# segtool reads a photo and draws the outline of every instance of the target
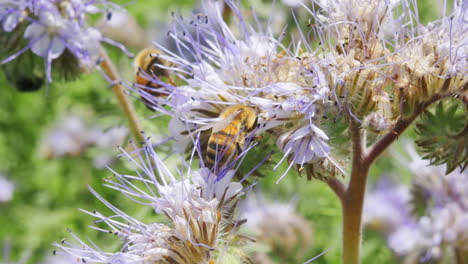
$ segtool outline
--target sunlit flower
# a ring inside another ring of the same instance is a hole
[[[218,117],[228,107],[241,104],[253,108],[257,116],[257,127],[248,135],[252,138],[267,131],[278,139],[278,143],[284,152],[284,157],[291,165],[308,163],[327,157],[330,150],[326,133],[320,129],[320,121],[329,102],[328,97],[330,91],[327,80],[320,67],[307,58],[314,54],[301,55],[299,48],[291,52],[281,45],[281,40],[273,36],[269,27],[257,29],[248,24],[239,7],[232,1],[226,1],[226,8],[230,8],[237,21],[237,27],[232,29],[223,19],[222,11],[215,1],[205,1],[202,12],[188,19],[174,14],[175,23],[168,34],[173,40],[178,51],[172,52],[159,46],[167,55],[159,55],[163,59],[169,61],[172,67],[159,65],[175,74],[186,84],[176,87],[154,79],[169,96],[159,97],[147,95],[144,102],[152,102],[152,108],[173,117],[169,128],[176,141],[176,149],[183,152],[192,147],[194,139],[199,138],[204,146],[212,130],[225,125],[226,121]],[[170,110],[163,106],[171,106]]]
[[[120,210],[115,206],[111,204],[91,189],[94,195],[113,211],[114,216],[106,216],[96,211],[87,213],[97,218],[96,223],[105,223],[108,228],[96,227],[97,230],[114,234],[123,239],[124,245],[120,252],[103,252],[93,244],[88,244],[72,234],[78,244],[73,244],[66,241],[56,245],[70,254],[87,262],[120,264],[127,263],[224,263],[222,259],[229,259],[234,262],[228,263],[239,263],[245,256],[233,250],[238,246],[242,245],[242,239],[235,234],[242,223],[236,216],[236,207],[239,199],[243,192],[243,187],[239,182],[231,181],[235,171],[226,171],[216,175],[206,168],[195,170],[189,165],[178,171],[178,175],[174,175],[152,148],[146,146],[143,154],[136,157],[123,153],[135,166],[136,170],[134,175],[119,174],[113,171],[116,181],[106,180],[106,186],[118,191],[139,204],[152,207],[156,213],[166,217],[168,223],[144,223]]]
[[[423,235],[421,228],[416,224],[409,224],[400,226],[389,234],[387,242],[390,249],[392,249],[395,254],[399,256],[404,256],[412,253],[426,243],[426,241]]]
[[[86,126],[85,122],[80,118],[76,116],[68,116],[60,121],[53,130],[52,130],[45,136],[42,148],[43,154],[47,157],[58,157],[66,155],[77,155],[83,151],[87,146],[91,145],[94,137],[97,131],[89,131]]]

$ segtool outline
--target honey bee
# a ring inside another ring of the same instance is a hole
[[[253,108],[243,105],[235,105],[224,110],[218,117],[222,120],[220,124],[212,129],[211,135],[208,141],[205,162],[206,166],[210,168],[217,166],[218,168],[223,166],[232,159],[235,159],[240,152],[242,147],[245,143],[245,139],[249,132],[251,132],[256,127],[257,121],[257,113]]]
[[[168,65],[169,63],[158,56],[162,53],[158,50],[153,48],[146,48],[139,52],[135,60],[135,64],[137,68],[136,75],[136,87],[142,91],[143,93],[140,94],[141,98],[145,104],[150,110],[155,111],[152,107],[153,103],[145,97],[149,95],[156,97],[167,96],[167,93],[165,93],[160,89],[164,88],[159,84],[154,82],[155,77],[162,81],[173,84],[168,70],[160,66],[163,65]]]

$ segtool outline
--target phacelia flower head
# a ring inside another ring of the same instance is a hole
[[[21,0],[19,1],[1,1],[0,6],[0,19],[3,31],[1,38],[2,44],[6,46],[6,51],[12,53],[2,59],[2,65],[16,59],[21,60],[21,55],[29,50],[43,59],[45,66],[45,71],[48,82],[52,82],[51,69],[53,61],[63,57],[67,62],[68,68],[72,67],[84,69],[89,69],[95,67],[99,57],[101,42],[106,42],[124,48],[119,44],[102,36],[98,29],[87,25],[87,16],[100,13],[105,14],[112,8],[118,8],[118,6],[105,0],[93,1],[71,0]],[[18,43],[25,43],[23,47],[18,46]]]
[[[244,106],[256,116],[255,127],[242,127],[240,130],[250,137],[242,144],[238,144],[239,149],[247,149],[253,138],[267,131],[278,139],[277,143],[284,152],[284,159],[288,158],[291,165],[309,163],[328,157],[330,149],[327,143],[328,137],[320,128],[319,123],[329,102],[328,97],[330,89],[321,68],[310,62],[304,63],[300,48],[290,51],[280,43],[284,35],[278,39],[273,36],[269,27],[257,29],[248,23],[248,17],[243,15],[239,6],[232,1],[225,1],[225,8],[230,8],[236,23],[234,27],[224,21],[222,8],[216,1],[205,1],[201,12],[188,19],[174,14],[174,25],[168,33],[175,43],[176,51],[171,51],[163,47],[159,47],[166,55],[156,55],[173,66],[159,64],[161,68],[169,70],[176,75],[182,84],[177,86],[162,82],[155,76],[154,81],[167,96],[155,96],[147,93],[144,99],[145,104],[152,103],[151,108],[173,116],[169,129],[177,142],[177,149],[183,151],[190,149],[195,139],[200,138],[203,148],[209,147],[210,134],[225,129],[234,122],[241,121],[239,111],[229,115],[225,114],[232,107]],[[227,122],[229,116],[233,122]],[[240,131],[231,132],[240,135]]]
[[[443,17],[438,20],[427,25],[420,25],[410,33],[412,38],[402,45],[401,50],[392,56],[391,60],[400,62],[393,67],[393,73],[396,78],[395,86],[396,90],[404,96],[404,101],[400,102],[407,108],[412,110],[417,105],[429,101],[436,96],[440,97],[457,95],[467,90],[467,86],[468,80],[467,76],[468,32],[468,6],[466,1],[454,1],[452,13]]]
[[[108,202],[93,190],[91,190],[107,207],[113,211],[114,215],[106,216],[96,211],[87,213],[97,218],[96,223],[102,223],[107,227],[96,227],[97,230],[117,235],[125,242],[119,252],[103,252],[96,245],[86,243],[73,234],[77,244],[66,241],[56,245],[70,254],[87,262],[120,264],[149,263],[241,263],[245,256],[236,251],[237,247],[243,244],[241,237],[236,236],[236,231],[244,221],[240,221],[235,213],[239,198],[243,195],[243,188],[241,184],[232,180],[235,171],[224,171],[219,174],[215,174],[206,168],[195,169],[190,165],[185,165],[175,176],[149,145],[142,150],[143,154],[136,156],[124,152],[124,156],[130,160],[135,166],[136,170],[133,175],[121,174],[113,171],[116,180],[106,180],[106,186],[118,191],[138,204],[152,207],[156,213],[166,217],[167,223],[146,222],[141,221],[127,214]]]

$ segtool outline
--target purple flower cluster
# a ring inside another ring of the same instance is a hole
[[[183,152],[192,146],[197,133],[201,133],[200,139],[207,138],[213,128],[223,126],[223,121],[219,116],[226,108],[236,105],[245,105],[255,110],[257,117],[257,126],[250,136],[260,135],[266,131],[274,131],[278,146],[283,150],[284,154],[282,161],[287,159],[291,166],[315,162],[322,159],[329,159],[330,147],[327,142],[328,137],[319,124],[322,119],[322,113],[332,104],[328,98],[330,91],[326,78],[319,67],[299,57],[299,48],[293,52],[281,44],[282,37],[278,39],[273,36],[269,28],[256,28],[246,22],[239,7],[232,1],[226,1],[224,9],[228,7],[239,27],[232,29],[224,19],[222,5],[215,1],[203,1],[206,12],[187,19],[178,15],[174,15],[175,22],[168,34],[175,44],[175,52],[158,45],[166,55],[155,55],[170,63],[158,66],[175,74],[185,85],[175,87],[156,78],[152,81],[160,86],[160,93],[169,95],[165,97],[158,97],[147,94],[142,95],[154,110],[173,116],[169,129],[176,140],[176,150]]]
[[[30,50],[36,55],[44,58],[47,79],[48,83],[52,81],[51,73],[52,61],[60,57],[66,52],[70,52],[77,60],[79,64],[74,66],[89,69],[96,65],[100,52],[100,42],[106,42],[112,44],[124,49],[123,46],[113,41],[102,36],[98,29],[87,25],[87,16],[97,14],[108,14],[113,9],[119,8],[118,6],[105,0],[88,1],[78,0],[13,0],[0,1],[0,17],[3,33],[1,34],[12,33],[18,30],[17,34],[22,34],[27,43],[26,45],[0,62],[4,64],[16,59],[22,54]],[[20,47],[13,47],[17,49]]]
[[[445,176],[445,166],[429,166],[429,162],[418,156],[412,147],[408,150],[412,159],[407,165],[415,177],[411,187],[405,185],[393,186],[387,183],[380,186],[368,194],[365,206],[364,220],[368,227],[378,230],[386,234],[388,245],[396,255],[409,261],[408,263],[425,263],[429,261],[438,261],[444,259],[455,259],[454,253],[464,257],[468,252],[467,242],[468,238],[468,174],[457,170]]]

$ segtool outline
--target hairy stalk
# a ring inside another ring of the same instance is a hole
[[[343,202],[344,196],[346,191],[346,187],[339,179],[335,178],[330,178],[326,180],[325,181],[325,182],[334,192],[337,195],[341,202]]]
[[[364,148],[362,141],[362,132],[359,126],[356,122],[351,122],[350,129],[352,143],[353,153],[352,168],[350,181],[342,202],[343,226],[343,236],[342,240],[343,244],[343,252],[342,259],[344,264],[356,264],[360,263],[361,231],[362,214],[364,197],[369,166],[368,166],[363,162]]]
[[[121,79],[116,68],[112,62],[104,48],[100,47],[100,53],[102,61],[100,65],[107,76],[110,80],[112,85],[112,90],[116,96],[120,105],[128,120],[129,126],[132,134],[135,140],[140,144],[144,143],[144,138],[142,133],[142,129],[141,125],[138,121],[136,113],[134,108],[127,96],[124,92],[124,89],[121,84]]]
[[[392,130],[375,143],[366,151],[364,144],[363,131],[355,121],[351,121],[350,128],[353,152],[353,158],[350,182],[343,196],[339,196],[342,201],[343,223],[343,264],[360,264],[360,253],[362,230],[362,212],[364,203],[365,193],[369,169],[373,163],[409,126],[429,105],[443,98],[443,96],[436,95],[428,102],[415,109],[414,113],[407,119],[402,119],[397,122]]]

